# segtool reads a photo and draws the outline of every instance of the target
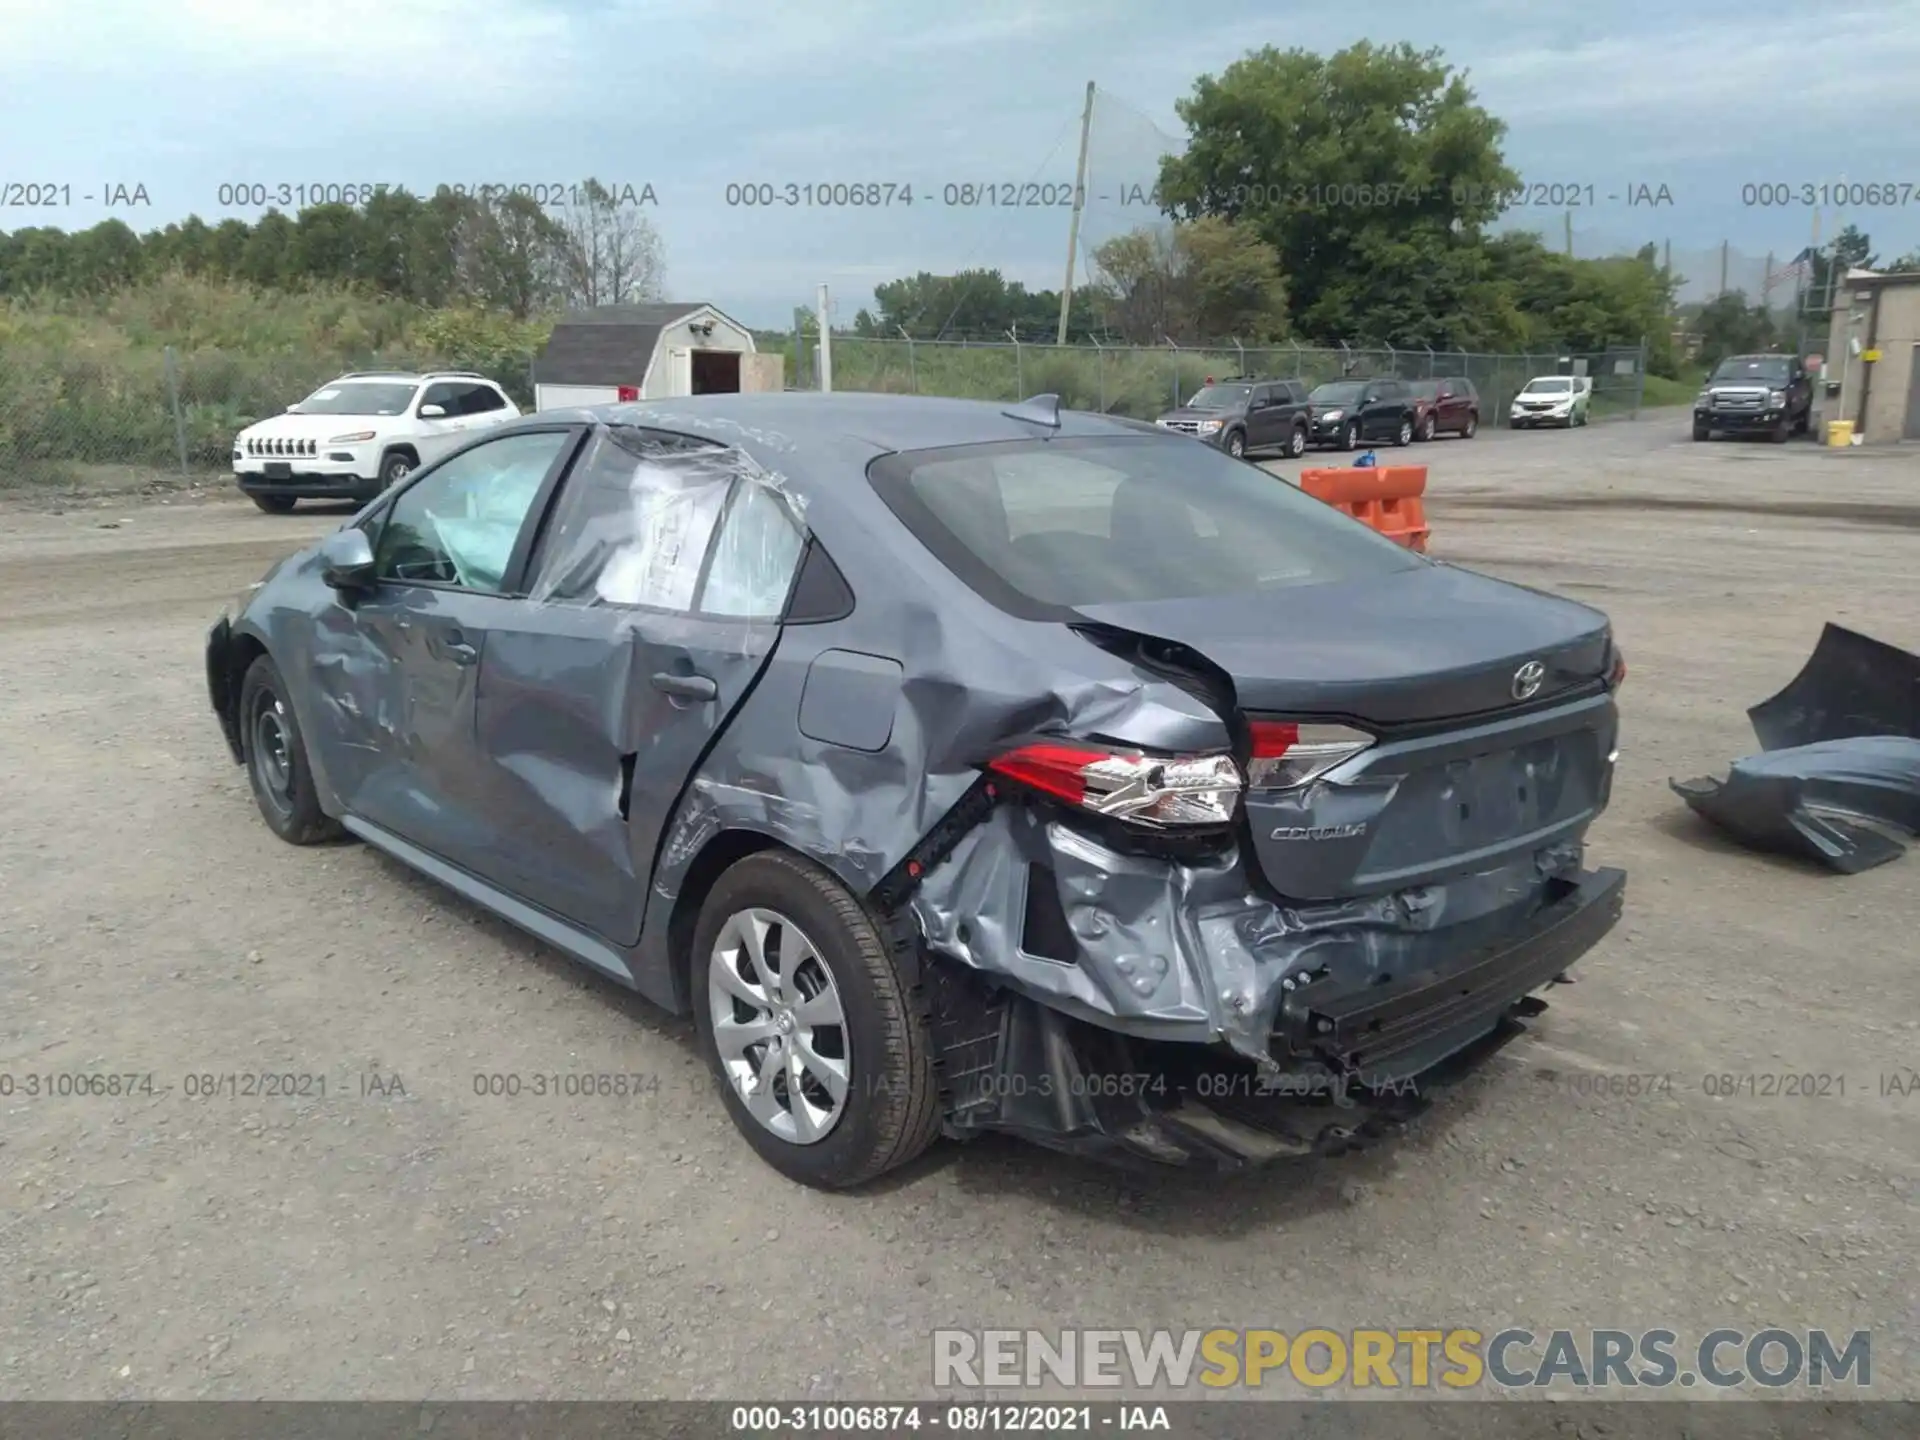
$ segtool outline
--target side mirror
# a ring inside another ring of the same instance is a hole
[[[367,533],[355,526],[334,532],[322,540],[319,550],[322,582],[335,589],[342,591],[371,589],[375,583],[375,558]]]
[[[446,417],[446,411],[444,407],[436,404],[427,404],[421,406],[418,411],[418,417],[424,419],[434,419]]]

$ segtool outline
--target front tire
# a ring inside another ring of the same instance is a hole
[[[1246,448],[1245,435],[1241,432],[1236,430],[1229,433],[1226,439],[1226,452],[1233,458],[1239,459],[1244,457]]]
[[[1404,447],[1408,446],[1413,442],[1414,428],[1411,421],[1403,419],[1400,423],[1395,438],[1395,446]]]
[[[399,452],[393,452],[384,457],[380,468],[379,477],[380,487],[383,492],[400,482],[417,467],[417,462],[409,455]]]
[[[269,828],[282,839],[293,845],[310,845],[337,838],[342,828],[320,808],[302,733],[282,676],[271,658],[263,653],[254,660],[242,681],[239,715],[243,758],[256,803]]]
[[[1358,448],[1361,434],[1360,424],[1356,421],[1347,421],[1341,432],[1340,448],[1345,451],[1353,451]]]
[[[1692,430],[1692,439],[1696,442],[1703,442],[1709,440],[1711,432],[1709,427],[1696,421]]]
[[[295,507],[296,502],[294,498],[276,495],[253,494],[249,497],[258,509],[266,513],[280,515],[290,513]]]
[[[1422,422],[1415,436],[1419,441],[1428,442],[1433,441],[1436,431],[1436,420],[1430,413]]]
[[[752,855],[724,873],[705,900],[694,939],[692,985],[696,1029],[728,1113],[748,1143],[771,1167],[803,1185],[834,1190],[858,1186],[919,1156],[939,1133],[940,1103],[923,998],[897,969],[877,925],[855,897],[826,872],[799,857],[778,851]]]
[[[1783,416],[1779,422],[1770,433],[1769,438],[1773,444],[1786,444],[1790,438],[1792,431],[1792,423],[1788,417]]]

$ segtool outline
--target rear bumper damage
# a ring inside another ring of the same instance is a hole
[[[1237,851],[1183,860],[1117,851],[1034,805],[998,805],[957,840],[945,861],[929,865],[910,902],[925,962],[949,1098],[948,1133],[1010,1132],[1048,1146],[1107,1158],[1233,1166],[1352,1147],[1391,1130],[1429,1103],[1433,1090],[1507,1042],[1545,1004],[1533,994],[1556,981],[1618,922],[1625,894],[1622,871],[1581,869],[1579,844],[1556,844],[1482,873],[1393,893],[1296,907],[1250,887]]]
[[[1920,836],[1920,657],[1830,623],[1802,671],[1785,689],[1747,712],[1764,752],[1735,762],[1724,782],[1710,777],[1670,781],[1671,788],[1701,817],[1749,847],[1811,859],[1843,874],[1857,873],[1900,857],[1907,847],[1900,837]]]

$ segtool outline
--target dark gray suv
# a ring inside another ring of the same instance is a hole
[[[1309,411],[1305,381],[1285,380],[1239,380],[1216,382],[1211,380],[1182,406],[1161,414],[1156,423],[1162,428],[1198,437],[1236,457],[1250,453],[1276,451],[1295,459],[1306,451],[1309,437]]]
[[[1622,665],[1604,614],[1424,557],[1262,471],[1133,421],[1060,411],[1052,396],[1019,405],[869,394],[763,393],[542,413],[509,423],[411,475],[318,543],[277,564],[210,629],[204,657],[211,704],[269,828],[294,845],[356,836],[671,1011],[690,1012],[721,1102],[755,1151],[792,1179],[839,1188],[899,1166],[937,1139],[1000,1131],[1088,1154],[1226,1165],[1345,1149],[1393,1129],[1440,1082],[1512,1038],[1548,986],[1616,924],[1625,876],[1585,866],[1584,836],[1610,797]]]

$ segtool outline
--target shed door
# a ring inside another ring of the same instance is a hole
[[[674,348],[669,351],[668,388],[666,394],[670,397],[691,396],[693,392],[692,379],[692,350],[688,348]]]

